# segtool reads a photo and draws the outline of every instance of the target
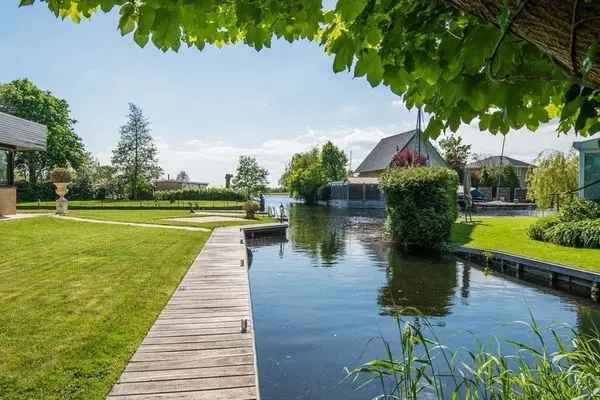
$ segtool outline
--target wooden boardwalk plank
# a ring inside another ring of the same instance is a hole
[[[239,227],[215,229],[211,236],[137,350],[130,360],[119,380],[113,387],[107,398],[113,400],[155,399],[154,400],[258,400],[259,396],[254,338],[245,243]],[[244,334],[241,329],[243,319],[247,320],[248,330]]]

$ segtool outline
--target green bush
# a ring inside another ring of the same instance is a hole
[[[246,196],[239,192],[230,189],[222,188],[209,188],[205,189],[185,190],[161,191],[155,192],[154,197],[155,200],[168,200],[173,202],[179,200],[193,201],[206,200],[237,201],[243,201],[247,199]]]
[[[246,218],[249,219],[255,219],[256,212],[260,209],[260,207],[258,203],[251,201],[249,201],[244,203],[242,207],[243,209],[246,213]]]
[[[57,199],[53,185],[51,182],[32,183],[24,181],[20,181],[16,183],[17,197],[18,202],[50,201],[53,201]]]
[[[577,197],[572,200],[563,207],[557,216],[544,218],[540,219],[529,227],[528,232],[528,236],[535,240],[545,241],[564,246],[573,247],[600,248],[600,205],[594,202],[585,200]]]
[[[576,197],[564,205],[560,210],[559,217],[562,222],[571,222],[580,221],[588,219],[600,219],[600,204],[595,202],[586,200],[579,197]]]
[[[436,167],[417,167],[413,168],[398,168],[390,169],[381,176],[381,188],[386,196],[388,217],[386,223],[392,238],[406,248],[427,249],[440,249],[449,238],[452,225],[457,217],[457,195],[458,177],[455,171],[446,168]]]
[[[589,219],[587,220],[558,223],[550,227],[545,231],[543,240],[556,244],[564,246],[573,247],[600,248],[600,219]]]
[[[556,216],[550,216],[548,217],[538,219],[535,223],[531,224],[528,229],[528,236],[532,239],[542,241],[546,241],[546,231],[550,228],[560,222]]]

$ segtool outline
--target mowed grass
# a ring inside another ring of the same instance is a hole
[[[527,228],[538,218],[534,217],[475,217],[473,225],[462,222],[458,222],[454,225],[452,233],[452,240],[455,244],[487,250],[496,250],[579,268],[600,272],[600,249],[587,249],[566,247],[530,239],[527,235]]]
[[[158,200],[160,201],[149,200],[80,200],[69,201],[69,207],[88,207],[93,208],[104,207],[108,208],[115,207],[126,207],[137,208],[141,207],[148,208],[161,207],[184,208],[189,208],[191,203],[194,207],[211,208],[240,207],[244,202],[220,200],[176,201],[172,203],[167,200]],[[54,208],[56,204],[54,201],[43,201],[41,202],[19,202],[16,207],[35,207]]]
[[[0,222],[0,344],[0,399],[103,399],[119,376],[122,370],[208,238],[208,233],[84,223],[45,217]]]
[[[191,220],[189,221],[175,221],[169,220],[175,218],[204,217],[205,215],[192,214],[188,211],[176,210],[72,210],[66,215],[74,217],[101,220],[164,225],[185,226],[193,226],[213,229],[218,227],[265,223],[274,221],[271,217],[260,216],[255,219],[226,221],[219,221],[203,223]],[[243,218],[245,214],[232,212],[230,217]]]

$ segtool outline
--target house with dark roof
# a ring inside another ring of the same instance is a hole
[[[492,156],[480,160],[469,163],[465,166],[476,176],[479,176],[484,168],[495,168],[495,167],[511,165],[515,170],[521,188],[527,188],[527,178],[529,173],[535,166],[526,162],[505,156]]]
[[[428,165],[437,166],[447,166],[445,161],[430,141],[419,135],[417,130],[412,130],[381,139],[372,151],[371,151],[354,172],[358,177],[378,177],[383,171],[389,167],[395,154],[406,149],[410,149],[414,154],[420,154],[427,159]]]
[[[46,137],[47,131],[46,126],[0,112],[0,215],[9,215],[16,214],[16,189],[14,184],[15,178],[14,170],[15,156],[16,151],[46,151]]]
[[[381,139],[375,147],[367,156],[354,172],[354,176],[350,176],[341,181],[333,182],[329,185],[329,205],[345,208],[358,208],[381,209],[385,208],[385,198],[379,187],[379,175],[389,167],[395,154],[407,149],[415,154],[419,154],[426,159],[428,165],[437,166],[448,166],[444,160],[430,141],[423,138],[419,135],[417,130],[412,130]]]

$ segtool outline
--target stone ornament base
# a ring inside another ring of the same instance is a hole
[[[68,201],[66,198],[62,197],[56,201],[56,214],[61,215],[65,215],[68,210]]]
[[[68,183],[54,183],[56,190],[55,190],[59,198],[56,202],[56,214],[60,215],[64,215],[68,210],[68,200],[64,197],[68,192]]]

